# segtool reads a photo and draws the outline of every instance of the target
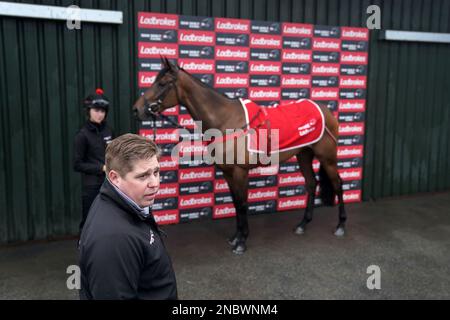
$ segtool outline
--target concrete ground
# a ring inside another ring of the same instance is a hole
[[[232,254],[225,239],[234,232],[235,219],[198,221],[164,228],[169,236],[166,242],[173,261],[178,283],[180,299],[450,299],[450,192],[348,205],[348,216],[347,235],[341,240],[331,235],[337,220],[337,208],[321,208],[317,209],[305,235],[299,236],[291,232],[301,216],[298,211],[268,215],[251,216],[249,220],[251,233],[248,242],[248,252],[242,256]],[[0,299],[78,299],[78,292],[66,288],[67,266],[78,263],[74,239],[47,243],[34,243],[12,246],[0,247]],[[371,265],[378,265],[381,271],[381,290],[369,290],[366,285],[369,275],[366,269]]]

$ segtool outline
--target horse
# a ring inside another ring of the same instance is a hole
[[[194,120],[202,122],[202,131],[214,128],[226,135],[228,128],[238,129],[246,127],[246,120],[240,100],[230,98],[203,83],[181,67],[162,56],[162,68],[156,77],[154,82],[134,104],[132,110],[138,120],[143,121],[172,107],[179,105],[184,105]],[[335,198],[337,194],[339,218],[334,234],[338,237],[344,236],[347,217],[343,199],[342,181],[339,175],[337,167],[337,151],[338,121],[326,105],[318,104],[325,118],[324,122],[326,129],[320,140],[311,145],[277,153],[279,164],[295,156],[300,166],[300,170],[305,180],[305,186],[307,193],[306,207],[303,218],[298,225],[294,228],[294,232],[299,235],[304,234],[308,223],[312,221],[315,202],[317,181],[312,165],[314,156],[320,163],[319,173],[320,193],[323,204],[329,206],[334,206],[336,202]],[[236,149],[238,145],[246,144],[245,134],[232,137],[236,140],[234,150],[223,148],[223,155],[218,155],[225,157],[227,152],[234,151],[234,158],[232,163],[216,163],[215,166],[222,170],[225,179],[228,184],[236,214],[236,232],[228,240],[234,254],[243,254],[247,248],[246,242],[249,235],[249,229],[247,213],[248,207],[248,182],[249,170],[262,165],[251,161],[252,156],[246,148],[240,148],[240,153],[244,152],[244,161],[237,162],[238,153]]]

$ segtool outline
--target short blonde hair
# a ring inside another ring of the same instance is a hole
[[[123,178],[128,173],[133,170],[134,163],[139,160],[147,160],[155,156],[159,159],[160,155],[160,150],[154,142],[146,137],[129,133],[116,138],[109,143],[106,149],[105,160],[105,166],[107,172],[114,170],[120,174]]]

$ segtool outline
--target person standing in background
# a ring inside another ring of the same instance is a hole
[[[114,137],[112,129],[107,125],[106,120],[110,104],[102,89],[97,89],[94,94],[89,95],[83,102],[86,113],[87,120],[83,127],[77,132],[74,141],[74,155],[73,166],[74,170],[81,173],[82,181],[82,218],[79,226],[80,234],[86,220],[91,205],[93,201],[98,194],[101,186],[105,179],[105,151],[107,144],[111,142]]]

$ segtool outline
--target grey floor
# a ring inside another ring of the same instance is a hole
[[[443,299],[450,299],[450,192],[444,193],[377,201],[348,205],[349,222],[346,237],[337,240],[331,233],[337,221],[336,208],[320,208],[315,211],[314,219],[303,236],[296,235],[291,231],[301,215],[299,211],[267,215],[251,216],[249,220],[251,233],[248,243],[248,252],[242,256],[233,255],[225,240],[234,230],[234,219],[216,221],[206,220],[164,227],[168,235],[167,244],[177,276],[179,295],[181,299]],[[47,243],[37,243],[0,247],[0,299],[78,299],[78,292],[66,288],[67,266],[78,263],[74,239]],[[381,271],[381,290],[369,290],[366,284],[368,276],[367,269],[370,265],[378,265]]]

